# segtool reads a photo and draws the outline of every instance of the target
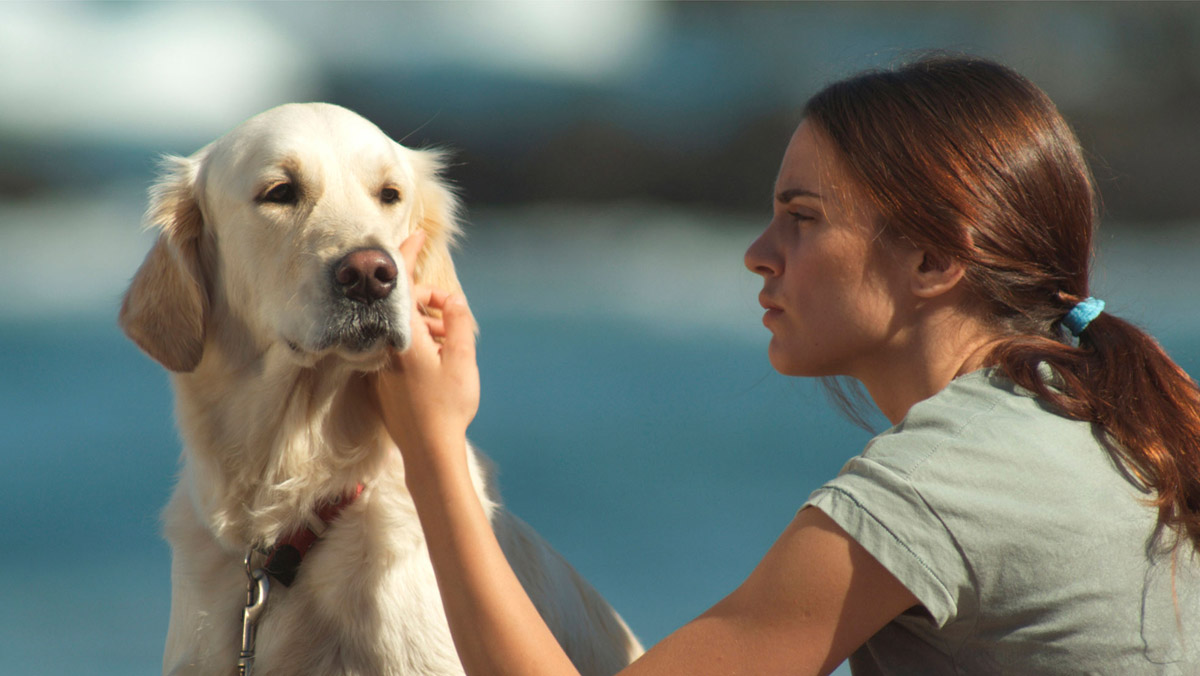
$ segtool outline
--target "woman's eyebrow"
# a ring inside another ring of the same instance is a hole
[[[776,200],[781,203],[787,203],[798,197],[806,197],[818,199],[822,199],[818,193],[802,188],[793,188],[782,191],[776,195]]]

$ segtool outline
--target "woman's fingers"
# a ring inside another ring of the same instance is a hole
[[[460,293],[449,295],[442,307],[443,315],[444,333],[443,352],[446,358],[467,360],[473,363],[475,356],[475,337],[472,317],[465,296]]]
[[[432,310],[441,311],[450,295],[450,293],[432,286],[418,285],[414,285],[411,292],[412,298],[419,311],[424,315],[428,316],[428,310]]]
[[[444,307],[449,294],[436,288],[428,287],[414,287],[413,296],[416,307],[417,315],[414,319],[414,329],[418,326],[416,322],[421,321],[428,332],[438,343],[445,337]]]
[[[435,291],[437,297],[435,301],[426,305],[429,309],[439,311],[437,316],[425,313],[419,318],[429,335],[433,338],[435,342],[444,343],[451,331],[455,331],[456,341],[468,340],[473,348],[474,340],[474,325],[470,311],[462,294],[445,294]]]
[[[435,287],[417,284],[414,277],[416,264],[420,252],[426,241],[426,233],[422,230],[418,230],[406,238],[399,248],[399,253],[412,282],[411,289],[411,297],[417,313],[413,320],[413,326],[416,333],[415,339],[420,340],[427,334],[434,342],[442,343],[447,336],[447,323],[445,316],[448,310],[447,305],[454,294]],[[463,326],[470,339],[473,355],[473,325],[465,299],[458,294],[462,307],[456,310],[456,318],[465,315],[465,321],[458,321],[456,326]]]
[[[415,270],[418,257],[427,237],[426,233],[422,230],[418,229],[402,242],[399,248],[401,258],[409,275],[411,283],[411,296],[420,313],[427,316],[430,309],[441,311],[450,295],[446,291],[429,286],[417,284],[415,280]]]
[[[424,323],[428,332],[435,340],[440,341],[445,338],[445,324],[443,318],[428,317],[424,317]]]
[[[411,281],[415,279],[415,272],[417,259],[426,239],[426,234],[424,230],[418,229],[409,236],[399,247],[399,251],[406,270]]]
[[[439,352],[452,331],[455,332],[457,349],[473,361],[474,355],[474,321],[465,297],[461,292],[453,293],[429,286],[415,285],[412,290],[412,296],[417,313],[413,320],[414,339],[423,342],[427,337],[439,345]]]

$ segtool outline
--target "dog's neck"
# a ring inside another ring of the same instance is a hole
[[[358,483],[370,481],[395,449],[379,420],[367,377],[331,357],[310,368],[299,364],[283,345],[273,345],[262,351],[230,349],[211,339],[201,362],[193,373],[174,375],[177,412],[186,447],[184,472],[207,475],[191,482],[201,493],[192,497],[212,531],[229,546],[240,547],[271,541],[296,526],[317,501],[344,493]]]

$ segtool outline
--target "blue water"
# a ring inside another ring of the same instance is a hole
[[[739,264],[752,224],[735,222],[720,230],[703,217],[652,211],[614,213],[568,229],[552,229],[563,213],[503,214],[478,218],[470,241],[457,260],[481,326],[479,349],[484,401],[470,437],[499,463],[502,493],[511,509],[531,523],[612,602],[649,645],[729,593],[746,576],[809,493],[870,438],[841,418],[811,383],[782,378],[770,370],[754,299],[757,283]],[[169,608],[169,552],[160,537],[157,515],[171,490],[179,449],[171,417],[171,397],[164,372],[121,336],[114,323],[116,300],[146,242],[135,237],[126,243],[137,251],[104,264],[89,257],[96,279],[61,303],[0,298],[0,666],[0,672],[18,674],[157,674]],[[1108,264],[1100,271],[1114,305],[1135,312],[1193,374],[1200,363],[1196,273],[1190,265],[1194,228],[1117,235],[1106,244]],[[0,288],[14,289],[13,269],[40,252],[33,240],[0,231]],[[62,230],[87,245],[91,230]]]

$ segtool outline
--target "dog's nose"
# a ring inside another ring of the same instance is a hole
[[[348,299],[367,304],[386,298],[395,287],[398,274],[397,266],[393,258],[384,250],[375,248],[366,248],[350,252],[335,265],[334,272],[335,282]]]

